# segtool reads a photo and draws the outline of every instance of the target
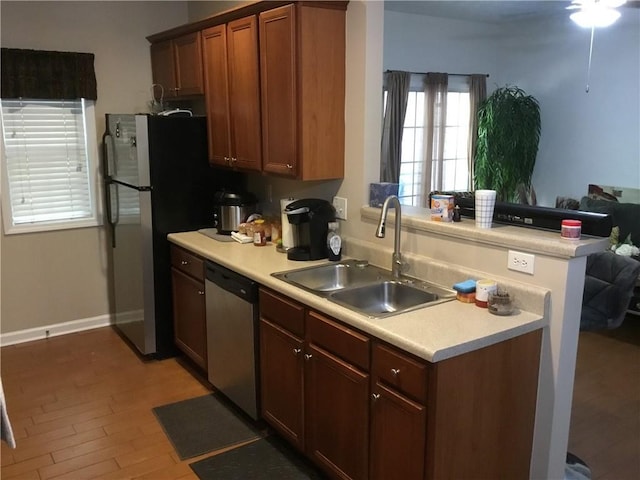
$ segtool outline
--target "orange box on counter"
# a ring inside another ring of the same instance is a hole
[[[435,221],[450,222],[453,220],[454,204],[454,195],[432,195],[431,200],[431,220]]]

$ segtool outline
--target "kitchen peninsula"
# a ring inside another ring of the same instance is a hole
[[[466,466],[445,452],[471,452],[478,443],[492,446],[475,453],[484,458],[484,472],[489,475],[527,477],[532,467],[534,447],[534,423],[545,417],[543,382],[544,372],[539,367],[549,333],[550,293],[548,289],[496,274],[409,253],[410,275],[447,286],[470,277],[488,276],[515,293],[518,312],[508,317],[495,316],[473,305],[454,301],[380,319],[372,319],[273,277],[272,273],[296,269],[326,262],[292,262],[271,246],[258,248],[233,242],[221,244],[195,231],[168,235],[172,243],[205,259],[217,262],[260,283],[263,297],[288,307],[261,309],[261,333],[267,326],[300,342],[296,348],[320,363],[318,351],[326,351],[349,369],[363,375],[361,397],[367,399],[361,408],[371,413],[364,418],[353,418],[354,430],[365,432],[369,451],[355,456],[362,459],[359,465],[342,466],[339,460],[325,462],[327,454],[309,433],[315,424],[313,411],[322,401],[298,407],[308,425],[298,435],[286,422],[267,411],[265,416],[270,424],[329,473],[340,476],[351,467],[354,478],[366,471],[369,479],[388,468],[389,463],[380,458],[381,444],[379,430],[381,412],[391,412],[380,399],[401,398],[418,409],[413,414],[426,416],[425,430],[417,435],[419,446],[421,437],[426,447],[421,451],[425,479],[445,475],[463,476],[470,473]],[[485,231],[476,230],[472,222],[444,225],[424,220],[419,215],[408,215],[402,224],[423,235],[431,235],[450,250],[474,246],[499,252],[511,245],[536,253],[539,271],[548,268],[546,255],[564,262],[604,248],[607,239],[585,239],[572,243],[562,242],[556,233],[502,226]],[[378,369],[380,353],[390,349],[395,356],[424,367],[424,397],[398,388],[388,393],[394,379],[386,379]],[[357,336],[356,345],[365,341],[366,365],[348,362],[337,347],[309,337],[309,331],[318,330],[314,324]],[[387,268],[391,256],[388,247],[354,238],[346,238],[348,255]],[[292,305],[305,314],[301,324],[308,326],[295,335],[280,325],[276,317],[286,317],[287,308]],[[304,383],[314,377],[308,366],[301,364],[305,398],[318,392]],[[379,210],[362,207],[361,218],[364,223],[374,223]],[[504,461],[506,450],[514,460],[507,465]],[[408,447],[406,440],[394,438],[394,443]]]
[[[420,478],[465,477],[479,472],[486,477],[526,477],[531,456],[542,327],[547,324],[543,314],[545,290],[529,291],[538,312],[519,311],[510,317],[497,317],[474,305],[451,301],[383,318],[370,318],[276,278],[270,274],[328,262],[292,262],[272,245],[261,247],[233,242],[218,242],[197,232],[170,234],[169,241],[192,254],[224,266],[260,284],[259,321],[261,416],[283,437],[311,459],[332,478]],[[462,455],[466,461],[458,461],[454,456]]]

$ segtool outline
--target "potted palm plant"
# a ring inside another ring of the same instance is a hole
[[[520,88],[513,86],[505,86],[496,90],[481,103],[478,112],[478,136],[475,160],[475,189],[491,189],[497,191],[497,200],[505,202],[519,201],[523,191],[532,192],[531,179],[537,155],[541,125],[539,104],[533,96],[528,95]]]

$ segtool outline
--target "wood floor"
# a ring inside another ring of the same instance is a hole
[[[1,372],[10,418],[18,446],[14,451],[2,442],[0,475],[1,479],[121,479],[128,478],[151,479],[198,479],[187,464],[201,458],[180,461],[152,412],[153,407],[205,394],[210,391],[175,359],[142,362],[110,327],[2,348]]]
[[[180,461],[151,411],[153,407],[205,394],[210,391],[176,359],[142,362],[110,327],[1,348],[1,372],[11,420],[18,446],[14,451],[2,442],[0,475],[2,479],[144,479],[196,479],[188,464],[204,457]],[[589,463],[594,479],[633,480],[640,478],[640,318],[636,328],[621,329],[617,337],[584,332],[580,337],[570,444],[570,451]]]
[[[607,333],[581,333],[578,346],[578,354],[570,430],[569,451],[583,460],[590,467],[593,480],[631,480],[640,479],[640,317],[628,315],[622,326]]]

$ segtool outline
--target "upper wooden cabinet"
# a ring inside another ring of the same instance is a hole
[[[322,180],[344,178],[346,9],[348,1],[291,1],[271,0],[253,2],[208,18],[146,37],[152,44],[151,50],[154,82],[163,85],[166,97],[183,96],[204,93],[209,127],[209,159],[212,164],[236,169],[259,171],[301,180]]]
[[[257,17],[253,15],[224,24],[203,30],[206,110],[208,119],[209,157],[210,163],[247,170],[261,170],[260,93],[258,61]]]
[[[150,46],[153,80],[154,84],[161,85],[165,98],[183,97],[204,94],[202,62],[201,32],[193,32],[176,38],[155,43]],[[156,91],[156,96],[161,95]]]
[[[262,122],[263,171],[305,180],[316,180],[342,178],[344,174],[345,94],[345,11],[341,8],[333,8],[329,5],[295,3],[260,13],[260,67]]]

